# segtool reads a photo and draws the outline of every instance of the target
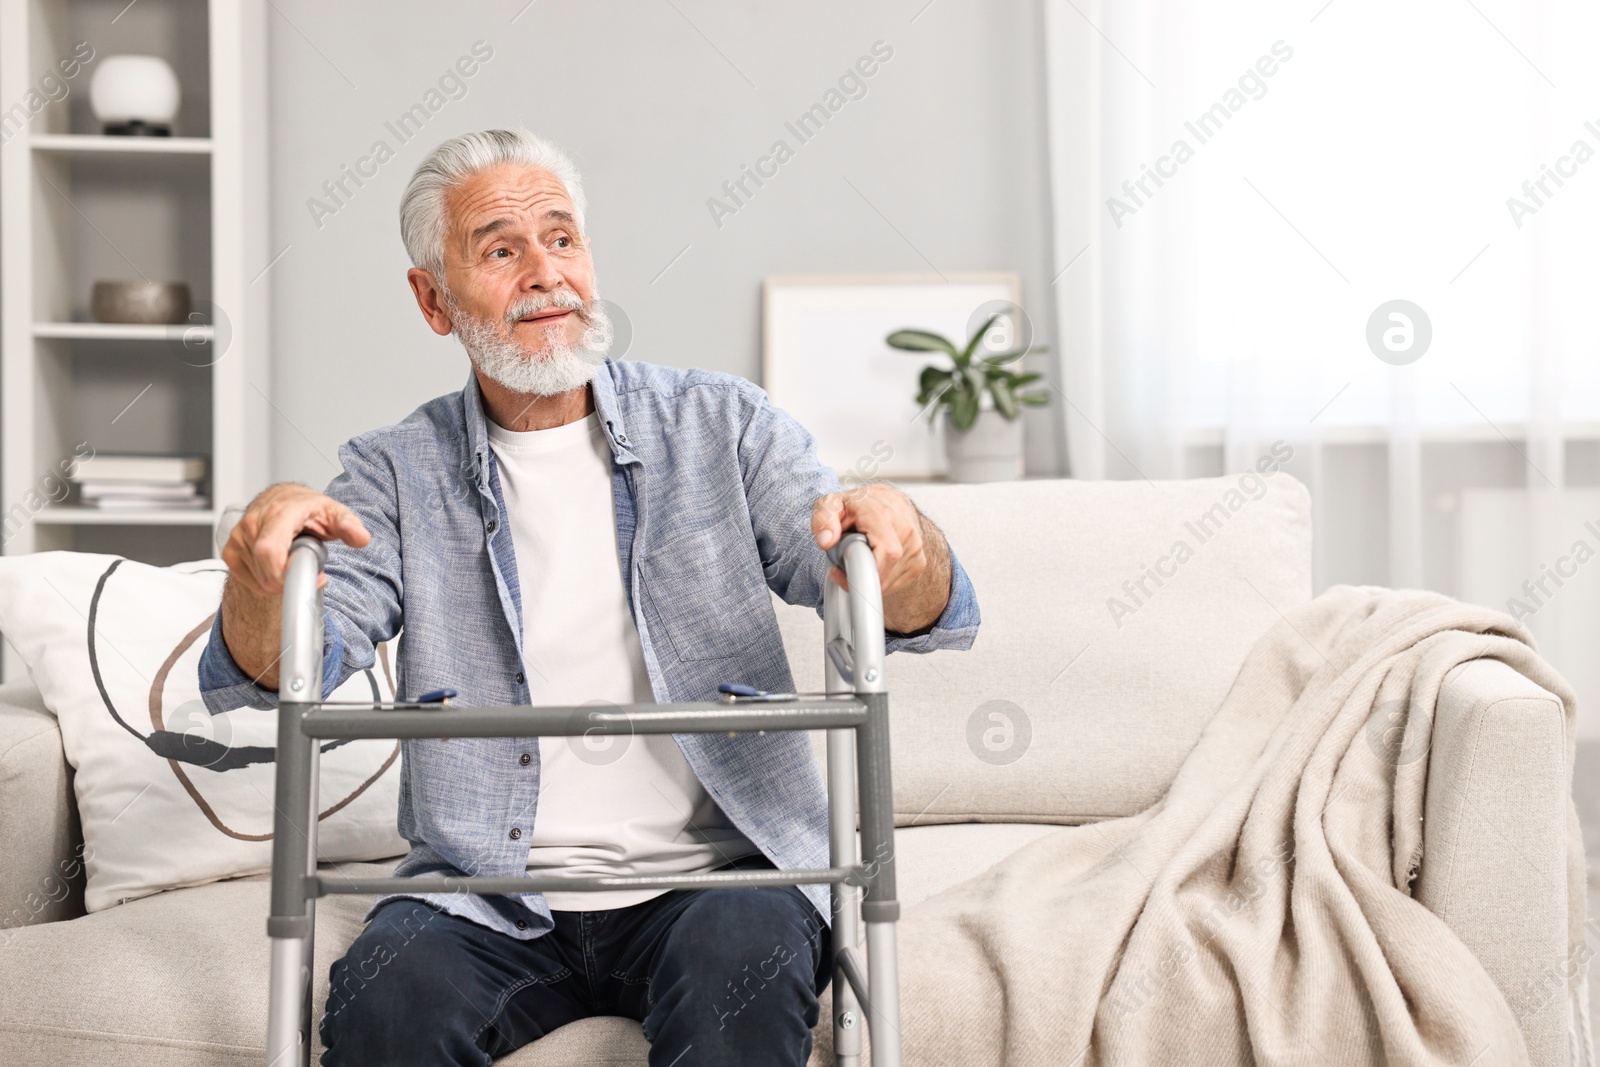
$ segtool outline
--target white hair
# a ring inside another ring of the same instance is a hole
[[[568,156],[554,144],[523,128],[471,132],[445,141],[432,150],[417,167],[400,201],[401,237],[414,266],[429,271],[442,286],[444,277],[444,251],[448,233],[446,198],[449,190],[471,175],[504,164],[519,164],[546,169],[562,182],[573,204],[579,232],[585,231],[585,199],[579,172]]]

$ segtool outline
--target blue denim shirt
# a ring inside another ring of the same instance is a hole
[[[592,382],[593,403],[610,445],[620,566],[656,701],[714,700],[719,683],[733,681],[786,692],[794,685],[768,592],[820,610],[829,564],[810,533],[815,498],[840,488],[832,472],[818,462],[811,435],[746,379],[719,373],[607,360]],[[463,706],[541,704],[536,678],[523,673],[520,583],[480,392],[471,376],[464,390],[428,402],[399,424],[357,436],[339,450],[344,469],[326,491],[358,514],[372,538],[365,548],[329,545],[323,696],[375,660],[375,646],[400,634],[396,684],[403,697],[454,687]],[[409,739],[403,742],[397,830],[413,845],[395,874],[512,877],[525,873],[541,778],[537,739],[520,738]],[[825,785],[803,732],[673,735],[692,770],[731,821],[781,870],[829,866]],[[364,918],[389,898],[411,895],[516,938],[537,938],[554,925],[542,893],[516,895],[394,894],[378,898]],[[199,664],[200,688],[209,711],[276,707],[276,694],[256,686],[234,663],[222,638],[220,613]],[[974,590],[955,560],[948,606],[931,630],[911,637],[889,634],[888,649],[914,652],[971,647],[980,621]],[[804,886],[822,916],[831,919],[827,886]]]

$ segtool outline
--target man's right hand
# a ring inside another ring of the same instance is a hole
[[[370,535],[358,517],[347,506],[304,486],[282,482],[263,491],[252,502],[231,533],[222,553],[230,573],[221,604],[223,638],[236,665],[264,688],[277,689],[283,582],[291,543],[303,531],[325,540],[341,540],[358,549],[370,543]],[[319,588],[327,583],[326,573],[319,575]]]
[[[233,580],[258,597],[281,597],[289,548],[294,538],[304,531],[324,540],[340,540],[358,549],[369,543],[370,535],[356,514],[343,504],[305,486],[281,482],[266,489],[253,500],[232,531],[222,553]],[[318,584],[326,582],[326,575],[321,575]]]

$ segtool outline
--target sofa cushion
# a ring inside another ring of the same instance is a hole
[[[58,1067],[203,1067],[259,1065],[263,1052],[267,1003],[269,944],[265,931],[269,886],[264,876],[250,876],[197,887],[167,891],[72,920],[15,930],[0,952],[0,1056],[3,1064],[49,1063]],[[978,873],[1039,835],[1057,830],[1047,825],[918,826],[896,833],[902,899],[914,903]],[[574,1023],[498,1061],[510,1067],[644,1067],[647,1049],[638,1023],[618,1018],[593,1018]],[[317,906],[314,1002],[319,1020],[327,996],[328,967],[358,935],[368,896],[324,897]],[[351,863],[324,867],[323,871],[361,878],[387,875],[391,865]],[[320,1042],[313,1047],[313,1064],[321,1054]]]
[[[10,935],[10,928],[71,918],[83,912],[84,865],[76,809],[71,796],[71,778],[55,717],[48,712],[37,689],[26,681],[0,685],[0,858],[0,946]]]
[[[1183,481],[1029,481],[978,485],[912,484],[903,487],[947,535],[975,587],[983,622],[971,651],[892,656],[887,666],[892,730],[895,807],[899,821],[1082,821],[1134,814],[1160,798],[1228,688],[1249,647],[1268,625],[1312,595],[1310,499],[1303,485],[1285,473],[1251,474]],[[822,688],[821,622],[813,610],[778,604],[780,625],[801,692]]]

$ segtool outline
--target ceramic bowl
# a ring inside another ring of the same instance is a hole
[[[186,322],[191,306],[190,290],[186,284],[142,281],[97,281],[92,288],[91,311],[95,321],[106,323],[139,324],[180,324]]]

